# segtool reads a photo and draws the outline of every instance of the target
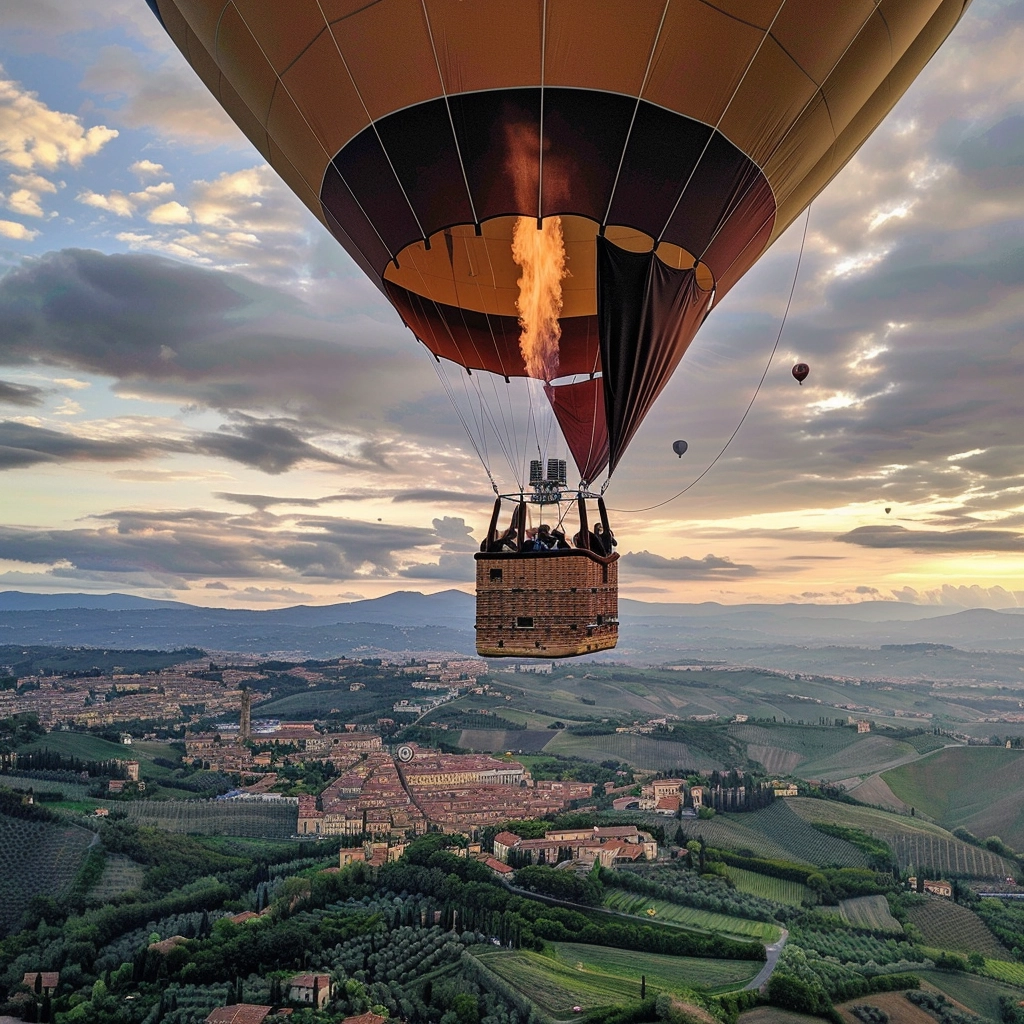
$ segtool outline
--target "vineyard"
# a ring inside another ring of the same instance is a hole
[[[746,940],[754,939],[770,943],[776,941],[780,933],[777,925],[745,919],[680,905],[666,901],[638,895],[622,890],[612,890],[605,898],[604,905],[611,909],[647,920],[677,925],[696,930],[720,934],[725,937]]]
[[[880,932],[903,933],[903,927],[896,918],[892,916],[887,899],[881,894],[842,900],[839,905],[842,917],[853,927]]]
[[[295,834],[297,826],[297,805],[291,802],[250,800],[236,801],[169,800],[165,801],[133,801],[122,805],[129,816],[140,824],[151,825],[171,832],[237,836],[273,839],[286,839]]]
[[[87,848],[94,839],[94,834],[83,828],[9,817],[4,815],[0,817],[0,933],[7,931],[17,923],[33,896],[40,894],[55,896],[65,890],[75,877]]]
[[[807,862],[820,866],[863,867],[868,863],[866,855],[854,845],[844,840],[819,832],[792,810],[787,801],[778,800],[765,809],[744,815],[744,824],[760,833],[786,852],[784,859],[791,861],[798,857]]]
[[[99,880],[89,891],[89,901],[103,903],[111,901],[128,892],[139,889],[143,884],[144,868],[123,855],[107,853],[105,860],[103,872]]]
[[[982,878],[999,878],[1014,874],[1015,867],[998,855],[957,839],[939,826],[913,818],[873,809],[797,797],[788,803],[797,815],[810,821],[842,825],[859,829],[888,843],[901,869],[916,868],[921,864],[938,873],[961,875]]]
[[[966,954],[976,951],[987,957],[998,959],[1008,956],[1007,950],[1003,947],[984,923],[973,911],[941,897],[928,895],[920,897],[921,902],[908,908],[908,920],[921,931],[923,945],[941,950]]]
[[[1024,988],[1024,964],[996,959],[986,959],[985,969],[988,975],[997,979]]]
[[[728,875],[735,885],[737,890],[780,903],[795,906],[801,906],[804,899],[810,896],[810,889],[798,882],[780,879],[739,868],[730,866],[728,870]]]
[[[733,816],[717,815],[710,820],[682,821],[682,827],[686,840],[703,838],[708,846],[732,850],[749,851],[759,858],[805,864],[812,863],[804,857],[794,853],[745,823],[754,821],[753,814],[738,814]]]

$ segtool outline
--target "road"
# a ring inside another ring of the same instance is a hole
[[[748,990],[760,989],[768,980],[774,969],[788,938],[788,931],[783,929],[780,939],[776,942],[766,946],[766,961],[764,966],[754,979],[753,979],[744,987]]]

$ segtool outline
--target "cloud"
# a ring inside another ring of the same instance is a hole
[[[1024,535],[1005,530],[993,529],[937,530],[916,530],[894,525],[879,525],[859,527],[834,539],[838,541],[876,549],[905,549],[922,552],[1024,552]]]
[[[209,271],[148,254],[104,255],[93,251],[63,250],[28,261],[0,278],[0,365],[47,365],[78,373],[92,373],[114,379],[117,393],[209,407],[225,413],[285,414],[303,421],[310,432],[316,424],[332,428],[351,423],[364,446],[373,440],[365,434],[387,416],[382,396],[397,402],[421,393],[426,383],[401,331],[357,318],[348,322],[323,318],[304,302],[235,274]],[[240,441],[212,438],[211,448],[245,454]],[[354,461],[367,466],[381,459],[366,446]]]
[[[85,128],[77,116],[53,110],[40,100],[36,93],[27,91],[11,80],[0,79],[0,160],[21,171],[56,170],[63,164],[78,167],[85,158],[97,154],[118,132],[101,125]]]
[[[163,165],[146,159],[141,159],[130,165],[129,170],[137,175],[141,179],[154,176],[160,176],[165,173]]]
[[[58,570],[75,576],[82,573],[145,574],[176,582],[211,578],[261,581],[276,580],[282,587],[296,581],[330,581],[396,577],[402,561],[407,561],[412,551],[437,543],[434,530],[325,517],[297,517],[286,524],[264,522],[250,516],[237,516],[197,509],[172,511],[119,511],[96,516],[97,526],[72,529],[43,529],[0,527],[0,559],[41,566],[56,566]]]
[[[312,600],[314,595],[298,591],[285,587],[274,588],[249,586],[238,592],[250,601],[278,603],[283,600],[295,603]]]
[[[41,233],[37,230],[29,229],[25,225],[7,220],[0,219],[0,236],[21,241],[32,241]]]
[[[896,600],[904,603],[942,606],[954,608],[988,608],[995,609],[1024,607],[1024,591],[1009,591],[1000,586],[986,587],[975,585],[964,585],[944,584],[941,588],[919,591],[909,586],[893,590],[892,594]]]
[[[7,420],[0,422],[0,470],[14,469],[47,462],[109,462],[139,459],[183,449],[180,444],[164,439],[124,436],[117,440],[95,439]]]
[[[621,558],[623,569],[629,574],[660,577],[679,580],[717,580],[757,576],[758,570],[752,566],[734,563],[728,558],[708,554],[702,559],[695,559],[685,556],[669,558],[645,551],[627,553]]]
[[[301,462],[309,462],[367,468],[365,463],[326,451],[311,444],[301,436],[296,428],[275,422],[250,421],[223,427],[220,433],[201,433],[193,442],[195,449],[201,452],[227,458],[270,474],[281,474]]]
[[[105,113],[118,124],[155,133],[163,140],[207,147],[226,145],[249,148],[251,144],[224,112],[193,71],[169,44],[166,49],[167,57],[163,59],[153,52],[142,54],[126,46],[114,45],[103,47],[83,77],[80,87],[98,96],[112,108]]]
[[[37,386],[5,381],[0,381],[0,402],[21,406],[37,406],[42,404],[45,391]]]

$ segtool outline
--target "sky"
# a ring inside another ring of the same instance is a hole
[[[0,590],[120,592],[218,607],[270,607],[374,597],[396,590],[472,589],[473,559],[492,505],[490,484],[429,359],[386,301],[259,156],[200,83],[142,0],[5,0],[0,7]],[[621,595],[647,601],[844,603],[876,600],[991,608],[1024,606],[1024,75],[1024,1],[975,0],[952,36],[857,156],[711,315],[637,436],[606,494],[619,544]],[[781,327],[781,341],[745,422],[717,462],[764,372]],[[789,373],[797,360],[812,367],[803,387]],[[791,310],[782,324],[807,225]],[[679,437],[690,444],[682,460],[671,452]]]

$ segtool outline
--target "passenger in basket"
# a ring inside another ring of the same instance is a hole
[[[618,544],[610,528],[606,532],[602,523],[596,523],[594,530],[594,538],[595,542],[594,547],[595,552],[603,556],[610,556]]]
[[[564,531],[558,528],[551,530],[551,535],[553,542],[552,547],[557,550],[566,550],[572,548],[566,539]]]
[[[496,537],[491,544],[489,550],[493,552],[510,551],[514,552],[518,550],[518,530],[514,525],[510,525],[502,535]]]

